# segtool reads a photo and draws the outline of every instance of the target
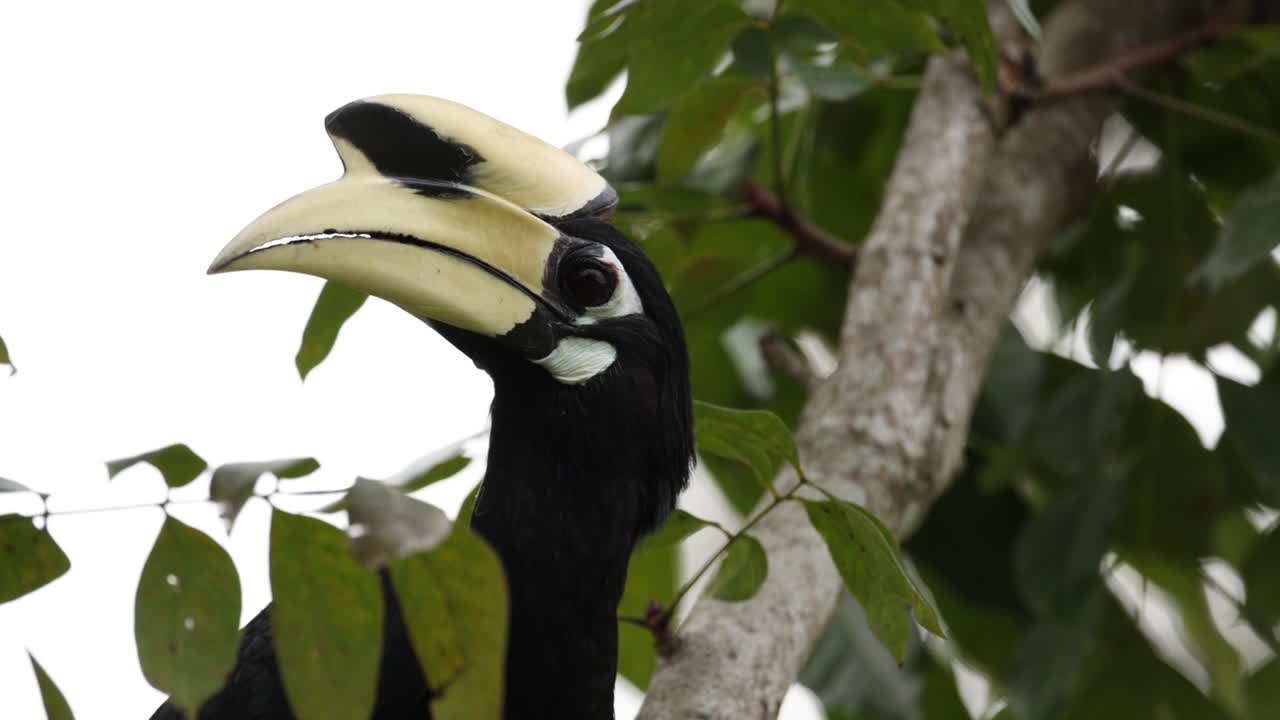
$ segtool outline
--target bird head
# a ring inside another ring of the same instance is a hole
[[[505,399],[545,406],[547,417],[652,436],[636,459],[669,485],[640,529],[659,522],[686,481],[693,452],[687,351],[677,313],[658,273],[641,249],[606,221],[618,196],[601,176],[569,154],[463,105],[426,96],[390,95],[353,102],[328,115],[325,126],[344,165],[344,175],[336,181],[302,193],[267,211],[236,236],[213,261],[209,273],[254,269],[286,270],[318,276],[384,299],[429,323],[494,379],[495,407]]]

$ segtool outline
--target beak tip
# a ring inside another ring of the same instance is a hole
[[[211,263],[206,270],[206,274],[211,275],[222,274],[231,271],[235,261],[242,256],[234,255],[229,256],[225,253],[220,253]]]

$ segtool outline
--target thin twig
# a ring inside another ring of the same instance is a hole
[[[1280,135],[1265,127],[1241,118],[1143,87],[1133,82],[1130,75],[1135,71],[1171,62],[1237,28],[1231,20],[1215,16],[1196,28],[1126,52],[1081,71],[1044,82],[1023,64],[1006,57],[1001,59],[1001,71],[998,78],[1004,91],[1011,96],[1043,103],[1084,94],[1119,90],[1172,111],[1179,112],[1275,143],[1280,144]]]
[[[1186,53],[1208,43],[1235,27],[1231,21],[1219,17],[1210,19],[1198,27],[1125,52],[1085,69],[1043,83],[1022,65],[1007,58],[1002,59],[1002,71],[998,76],[1007,94],[1039,101],[1050,101],[1083,94],[1115,90],[1135,71],[1176,60]]]
[[[734,534],[703,564],[695,574],[678,589],[666,612],[672,614],[681,601],[698,581],[720,557],[737,538],[743,535],[778,506],[784,502],[795,499],[795,493],[806,483],[802,482],[794,486],[790,491],[783,495],[774,494],[774,499]]]
[[[785,337],[780,334],[771,332],[763,336],[760,340],[761,350],[767,364],[799,382],[806,387],[811,387],[817,382],[817,376],[807,358],[788,343]]]
[[[834,236],[810,221],[787,210],[779,196],[755,181],[748,179],[741,184],[741,195],[756,216],[770,219],[791,235],[798,251],[818,257],[845,268],[851,268],[856,260],[857,251],[854,247]]]
[[[1280,135],[1270,129],[1234,115],[1190,102],[1180,98],[1143,87],[1124,78],[1116,80],[1116,85],[1129,95],[1154,104],[1171,111],[1178,112],[1233,130],[1259,138],[1280,145]]]
[[[672,655],[679,649],[681,642],[677,634],[671,628],[673,614],[657,600],[650,600],[643,616],[639,616],[622,614],[618,615],[618,621],[642,627],[652,634],[658,654],[663,657],[668,657]]]
[[[1128,134],[1120,147],[1100,173],[1099,177],[1109,188],[1113,186],[1124,163],[1142,139],[1141,133],[1134,127],[1130,127]]]
[[[154,507],[163,508],[172,505],[179,505],[209,503],[215,502],[207,498],[192,498],[183,500],[167,500],[135,503],[120,505],[59,510],[50,510],[46,508],[46,511],[29,517],[49,517],[69,515],[89,514],[103,512],[130,510]]]
[[[797,255],[797,251],[793,248],[785,251],[742,273],[712,293],[699,304],[682,315],[682,320],[688,321],[699,316],[787,263]]]

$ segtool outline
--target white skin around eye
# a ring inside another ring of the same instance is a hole
[[[609,368],[616,359],[617,353],[613,345],[602,340],[577,337],[567,337],[560,340],[555,348],[545,357],[533,361],[545,368],[559,381],[566,384],[582,384]],[[613,295],[603,304],[588,308],[574,322],[584,325],[607,319],[644,313],[643,305],[621,262],[610,248],[604,247],[600,260],[615,272],[617,283]]]
[[[643,314],[644,310],[643,305],[621,262],[610,248],[603,247],[603,253],[599,260],[613,270],[617,279],[617,284],[613,294],[608,301],[600,305],[586,308],[585,314],[574,321],[580,324],[590,324],[599,320],[622,317],[634,314]]]

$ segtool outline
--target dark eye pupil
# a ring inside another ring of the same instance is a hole
[[[594,307],[604,304],[612,297],[616,282],[613,271],[595,262],[578,264],[570,270],[566,285],[573,301],[583,307]]]

